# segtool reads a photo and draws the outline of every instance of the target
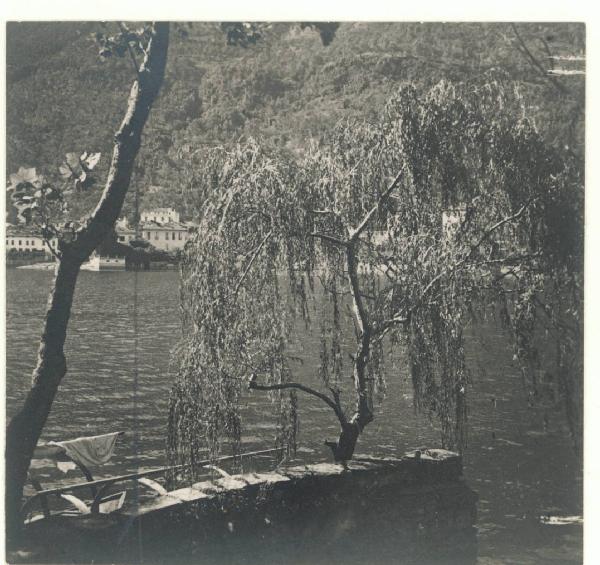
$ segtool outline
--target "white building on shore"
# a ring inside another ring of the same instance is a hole
[[[170,222],[163,224],[156,222],[146,222],[140,225],[140,231],[143,238],[151,243],[152,246],[163,251],[174,251],[182,249],[191,236],[190,231],[190,226],[184,223],[174,222]]]
[[[137,231],[138,238],[146,240],[155,248],[164,251],[175,251],[181,249],[190,238],[193,224],[180,221],[180,214],[172,208],[158,208],[142,212],[139,226]],[[127,219],[122,219],[117,222],[116,229],[117,241],[122,244],[128,244],[136,238],[136,230],[128,224]]]
[[[172,208],[157,208],[142,212],[139,230],[141,237],[151,243],[152,246],[163,251],[174,251],[182,249],[191,236],[192,224],[180,221],[180,214]]]
[[[141,214],[141,220],[137,230],[129,224],[126,218],[118,220],[115,229],[117,242],[124,245],[129,245],[134,239],[143,239],[147,241],[158,250],[171,252],[182,249],[191,236],[194,225],[190,223],[180,221],[180,214],[172,208],[158,208],[145,211]],[[54,256],[48,248],[46,243],[39,233],[33,228],[29,226],[18,226],[8,225],[6,231],[6,252],[20,255],[43,256],[48,260],[53,260]],[[93,258],[101,261],[110,260],[112,268],[124,268],[124,257],[114,255],[104,257],[95,252]],[[50,244],[56,249],[58,240],[53,239]]]
[[[7,253],[14,252],[36,255],[43,255],[49,260],[55,259],[43,237],[32,228],[27,226],[21,226],[7,225],[5,240],[6,245],[5,249]],[[58,246],[55,237],[49,242],[54,250]]]

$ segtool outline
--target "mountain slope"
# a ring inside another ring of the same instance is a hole
[[[217,23],[196,23],[185,40],[173,31],[166,82],[147,127],[136,180],[146,206],[180,202],[179,189],[182,181],[176,160],[182,147],[230,142],[242,136],[254,136],[297,153],[310,139],[325,136],[338,120],[348,118],[373,118],[381,114],[386,99],[401,84],[409,81],[426,86],[444,79],[461,81],[478,77],[491,70],[499,71],[518,84],[525,106],[545,135],[554,143],[567,145],[582,154],[583,132],[583,79],[579,76],[560,77],[558,87],[532,63],[530,54],[549,69],[554,60],[548,56],[583,54],[586,28],[581,24],[518,24],[525,50],[509,24],[367,23],[341,23],[333,42],[325,48],[315,32],[290,23],[273,24],[259,43],[246,49],[228,46]],[[87,150],[103,152],[99,178],[107,170],[112,138],[123,113],[133,74],[129,61],[118,59],[101,62],[91,36],[99,23],[9,23],[7,37],[7,162],[9,174],[23,164],[54,172],[65,152]],[[78,213],[93,205],[94,195],[82,199]]]

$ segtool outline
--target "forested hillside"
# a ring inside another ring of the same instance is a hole
[[[341,119],[367,118],[382,114],[387,97],[401,84],[410,81],[425,87],[445,79],[457,81],[472,80],[491,74],[518,89],[523,98],[523,111],[530,115],[544,135],[559,147],[583,157],[584,80],[581,74],[548,75],[548,69],[581,70],[584,63],[564,58],[584,55],[585,29],[583,24],[518,24],[360,23],[341,23],[331,44],[324,46],[317,32],[289,23],[272,24],[257,43],[245,48],[229,45],[218,23],[197,23],[189,29],[186,37],[173,34],[165,85],[150,118],[135,180],[145,207],[159,204],[182,205],[181,186],[187,173],[181,166],[181,149],[229,142],[248,135],[298,153],[312,140],[322,138]],[[7,173],[15,172],[19,166],[34,166],[43,171],[55,170],[67,151],[101,150],[100,179],[108,166],[112,135],[119,124],[134,71],[128,58],[102,61],[92,37],[100,23],[14,23],[7,26]],[[97,196],[81,199],[77,212],[84,212]],[[131,190],[125,208],[131,211],[133,198]]]

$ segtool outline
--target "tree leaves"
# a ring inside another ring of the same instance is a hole
[[[44,232],[50,231],[55,236],[59,225],[63,224],[64,216],[68,209],[67,198],[73,192],[80,192],[90,187],[94,181],[91,173],[97,165],[101,157],[99,152],[88,152],[78,153],[72,152],[67,154],[64,161],[58,168],[58,177],[55,182],[38,173],[35,168],[20,167],[16,173],[10,175],[7,190],[10,194],[13,205],[17,211],[17,221],[24,224],[35,224]],[[59,178],[63,181],[60,185]]]
[[[353,313],[341,319],[341,300],[350,293],[344,243],[365,218],[370,218],[356,243],[360,286],[373,332],[391,336],[391,343],[404,343],[404,358],[412,376],[416,405],[438,420],[444,446],[464,448],[470,373],[465,352],[464,327],[500,302],[516,312],[510,318],[519,356],[528,375],[538,371],[532,307],[542,294],[547,300],[551,320],[577,324],[581,304],[580,263],[583,219],[581,175],[575,163],[546,143],[527,116],[519,93],[501,77],[487,75],[468,85],[444,81],[423,92],[410,85],[397,90],[379,121],[346,121],[298,159],[259,146],[255,141],[196,153],[193,184],[202,236],[187,248],[183,270],[182,305],[187,330],[180,349],[180,376],[173,402],[192,402],[189,395],[199,385],[204,392],[202,407],[237,409],[221,393],[232,377],[261,367],[269,379],[287,378],[285,314],[306,316],[315,287],[306,283],[317,272],[325,293],[336,296],[320,313],[328,318],[321,329],[321,375],[325,383],[340,383],[340,328],[352,327]],[[385,388],[385,361],[390,355],[377,338],[369,350],[369,406]],[[560,349],[562,366],[569,366],[565,359],[577,359],[578,343],[575,337]],[[276,271],[286,270],[289,292],[284,296]],[[400,172],[400,181],[388,198],[381,200],[382,194]],[[564,371],[565,378],[577,382],[582,373]],[[174,440],[182,450],[189,435]],[[200,414],[203,408],[195,404],[192,414]],[[224,430],[208,424],[212,434]],[[507,285],[507,272],[517,280]],[[572,300],[568,309],[565,294]]]
[[[10,193],[11,199],[17,211],[17,217],[20,223],[28,223],[31,221],[33,210],[37,205],[37,201],[42,195],[43,177],[39,176],[35,168],[30,168],[20,167],[16,173],[10,175],[7,190]]]
[[[119,24],[120,31],[112,35],[98,31],[90,36],[98,45],[100,58],[106,59],[114,56],[119,57],[123,57],[127,55],[130,49],[136,54],[143,55],[147,47],[152,34],[150,25],[145,25],[137,29],[130,29],[124,22]],[[107,25],[102,26],[106,29]]]
[[[225,33],[228,45],[237,46],[244,48],[246,48],[257,43],[263,36],[264,30],[269,25],[265,24],[252,22],[225,22],[220,24],[221,30]]]
[[[72,181],[74,190],[79,192],[88,188],[93,184],[93,179],[88,175],[95,167],[101,158],[101,153],[92,153],[84,152],[81,154],[71,152],[66,155],[66,159],[59,167],[60,174],[65,181]]]

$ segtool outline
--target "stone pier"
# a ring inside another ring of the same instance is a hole
[[[474,563],[476,559],[475,521],[477,495],[463,482],[461,457],[443,449],[407,453],[403,458],[380,458],[358,456],[346,466],[326,463],[280,468],[271,472],[228,475],[175,490],[106,516],[57,517],[31,524],[29,535],[40,542],[53,538],[49,562],[176,563],[234,564],[401,563]]]

